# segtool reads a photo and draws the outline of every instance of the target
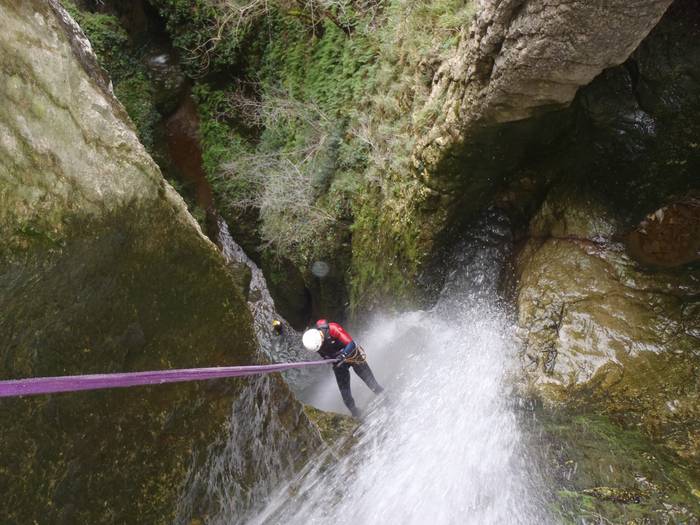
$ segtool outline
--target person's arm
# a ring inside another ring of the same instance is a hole
[[[339,324],[335,323],[329,323],[329,335],[334,338],[339,340],[343,344],[345,345],[341,351],[342,357],[347,357],[355,349],[356,345],[351,337]]]

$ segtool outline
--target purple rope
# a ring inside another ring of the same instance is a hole
[[[238,377],[272,373],[293,369],[335,363],[334,359],[293,363],[284,363],[264,365],[197,368],[154,371],[66,376],[32,378],[0,381],[0,397],[7,397],[102,389],[109,388],[123,388],[142,385],[150,385],[231,377]]]

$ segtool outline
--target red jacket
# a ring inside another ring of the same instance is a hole
[[[336,359],[344,355],[348,355],[355,347],[352,337],[337,323],[329,322],[324,319],[321,319],[316,322],[316,328],[322,332],[324,336],[324,341],[318,353],[325,359]]]

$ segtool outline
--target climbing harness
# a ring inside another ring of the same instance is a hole
[[[343,362],[352,365],[356,365],[361,364],[366,362],[366,355],[362,347],[357,344],[352,353],[345,358]]]
[[[157,385],[161,384],[231,377],[238,377],[267,374],[293,369],[332,364],[336,360],[319,360],[294,363],[282,363],[262,365],[198,368],[122,373],[100,374],[32,378],[0,381],[0,397],[10,397],[113,388],[123,388],[144,385]]]

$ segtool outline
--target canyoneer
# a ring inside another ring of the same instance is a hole
[[[357,407],[351,393],[350,382],[350,367],[376,395],[384,391],[375,378],[367,362],[365,353],[360,346],[356,344],[347,332],[339,324],[321,319],[316,322],[315,327],[308,330],[303,334],[302,342],[305,348],[310,351],[317,352],[325,359],[333,359],[337,361],[333,366],[336,379],[343,401],[355,419],[361,417],[361,412]]]

